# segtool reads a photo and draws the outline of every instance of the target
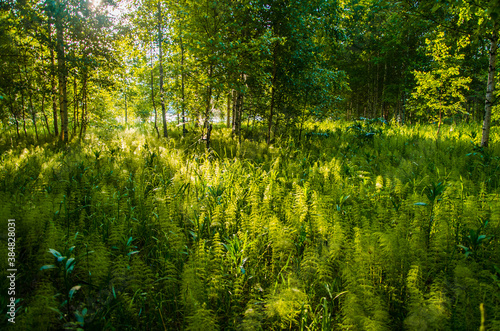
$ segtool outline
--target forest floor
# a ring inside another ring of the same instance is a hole
[[[492,132],[490,149],[479,148],[479,124],[443,126],[438,140],[435,125],[402,126],[375,121],[339,122],[308,124],[301,140],[279,137],[274,144],[244,139],[239,147],[228,129],[214,128],[210,154],[193,134],[181,139],[180,129],[172,132],[170,140],[158,139],[141,127],[116,131],[90,130],[82,142],[76,138],[63,148],[56,142],[47,141],[36,146],[4,137],[0,141],[0,224],[15,218],[15,249],[8,245],[7,225],[2,225],[0,232],[0,268],[7,271],[9,252],[15,251],[16,281],[16,324],[8,323],[9,278],[0,280],[0,327],[23,330],[81,329],[94,330],[266,330],[271,329],[332,330],[478,330],[482,324],[487,330],[500,330],[500,150],[498,132]]]

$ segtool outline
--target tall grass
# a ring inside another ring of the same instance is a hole
[[[188,330],[212,329],[389,330],[472,330],[482,326],[480,305],[484,305],[485,328],[500,329],[500,218],[498,133],[493,132],[492,148],[485,150],[478,147],[478,124],[445,126],[437,142],[434,127],[422,125],[410,127],[373,121],[308,123],[301,139],[281,138],[272,145],[244,138],[240,146],[227,129],[214,128],[210,153],[193,133],[182,139],[182,133],[174,130],[169,141],[156,138],[143,127],[110,132],[91,130],[82,142],[76,138],[64,148],[49,140],[36,146],[3,137],[0,170],[0,218],[17,219],[18,284],[20,307],[13,329]],[[6,293],[2,293],[2,326],[6,326]],[[2,237],[0,255],[7,256],[6,235]],[[245,132],[248,138],[259,136],[256,132]],[[6,259],[0,259],[0,267],[7,269]],[[6,289],[6,278],[0,284]]]

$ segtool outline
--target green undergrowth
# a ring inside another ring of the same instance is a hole
[[[170,140],[157,139],[142,127],[109,132],[102,130],[89,131],[83,141],[75,139],[64,147],[50,140],[36,147],[8,139],[1,140],[0,185],[0,219],[16,218],[17,286],[18,312],[12,329],[159,330],[460,330],[500,330],[500,215],[498,134],[492,132],[493,144],[488,150],[478,147],[480,125],[443,126],[438,140],[435,126],[401,126],[368,120],[355,122],[310,123],[297,138],[278,138],[270,145],[250,139],[264,135],[244,131],[241,147],[226,128],[214,128],[210,153],[193,132],[182,138],[180,130],[172,131]],[[1,325],[7,325],[7,292],[1,291]],[[7,228],[2,226],[0,255],[7,257]],[[0,280],[0,288],[7,289],[8,279]],[[7,270],[7,258],[2,258],[0,268]]]

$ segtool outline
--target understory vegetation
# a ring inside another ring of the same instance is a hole
[[[90,130],[82,141],[75,139],[63,147],[55,139],[35,146],[2,137],[0,171],[0,219],[17,219],[18,307],[16,322],[9,327],[20,330],[73,329],[102,330],[280,330],[460,330],[500,330],[500,198],[499,194],[500,152],[497,147],[479,148],[479,124],[442,125],[440,139],[436,141],[434,125],[402,126],[371,120],[352,122],[307,123],[302,139],[278,139],[274,145],[243,139],[240,146],[231,137],[231,129],[214,129],[211,151],[189,134],[183,139],[181,129],[171,131],[172,140],[159,139],[141,127],[112,131]],[[6,297],[1,293],[1,325],[6,325]],[[7,256],[7,243],[3,234],[0,255]],[[1,289],[9,287],[5,276],[0,282]],[[7,269],[6,258],[0,260],[0,268]],[[499,141],[498,133],[492,132],[491,141]]]

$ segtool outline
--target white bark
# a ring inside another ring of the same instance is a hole
[[[488,147],[491,121],[491,114],[492,110],[495,87],[495,82],[494,78],[495,72],[496,60],[498,37],[496,30],[491,37],[491,46],[489,56],[489,60],[488,77],[486,97],[485,104],[485,113],[482,131],[481,147]]]

